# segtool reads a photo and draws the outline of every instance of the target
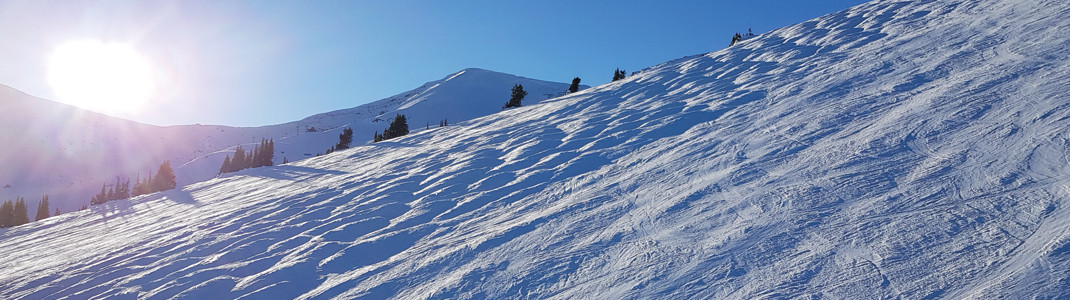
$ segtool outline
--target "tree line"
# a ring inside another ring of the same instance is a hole
[[[22,197],[19,197],[15,200],[8,200],[0,205],[0,228],[12,227],[22,225],[30,222],[27,205]],[[48,195],[44,195],[39,203],[34,220],[38,221],[61,214],[57,207],[54,212],[50,214],[49,207],[49,199]]]
[[[396,114],[395,118],[391,122],[381,135],[377,130],[373,135],[373,142],[377,142],[386,140],[406,135],[409,133],[409,129],[406,116],[402,114]],[[439,126],[445,126],[445,120]]]
[[[232,157],[230,154],[226,156],[219,170],[219,174],[234,172],[249,168],[253,168],[273,165],[274,149],[274,144],[273,139],[264,139],[253,149],[247,151],[240,145],[238,145]]]
[[[117,177],[114,185],[109,189],[107,183],[102,186],[101,192],[91,198],[90,205],[96,205],[110,201],[124,199],[150,193],[172,189],[176,187],[176,178],[169,161],[165,161],[158,168],[155,176],[150,172],[148,177],[144,181],[139,176],[132,188],[129,179],[124,181]],[[0,205],[0,228],[19,226],[30,222],[27,205],[23,197],[19,197],[14,200],[8,200]],[[33,221],[38,221],[61,214],[60,210],[56,208],[50,214],[50,203],[48,195],[44,195],[39,203]],[[81,210],[87,209],[87,206],[83,205]]]
[[[139,174],[132,188],[131,188],[129,179],[122,181],[118,176],[115,183],[109,190],[107,184],[102,185],[101,191],[90,199],[90,205],[102,204],[114,200],[119,200],[151,193],[168,190],[175,188],[177,184],[176,177],[173,169],[169,161],[165,161],[158,167],[155,177],[151,171],[143,181]]]
[[[29,223],[27,208],[23,198],[19,197],[16,201],[9,200],[5,201],[0,207],[0,227],[11,227]]]
[[[746,35],[742,35],[738,32],[734,34],[731,41],[729,47],[733,46],[737,43],[744,40],[746,38],[750,38],[755,36],[752,32],[750,28],[748,28],[748,31]]]
[[[353,134],[353,130],[350,128],[346,128],[339,136],[339,142],[335,145],[328,149],[327,149],[326,153],[329,154],[335,151],[342,150],[350,148],[352,140]]]

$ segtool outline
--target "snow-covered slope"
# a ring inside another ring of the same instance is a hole
[[[534,298],[589,299],[646,298],[748,299],[755,298],[1070,298],[1070,216],[1067,163],[1070,150],[1070,47],[1070,2],[1037,0],[981,1],[878,1],[764,34],[725,50],[657,65],[627,79],[533,105],[282,166],[249,170],[155,195],[117,202],[0,232],[0,298],[86,298],[110,296],[132,298]]]
[[[398,113],[406,115],[410,131],[416,132],[431,127],[437,127],[440,121],[446,121],[451,124],[500,111],[502,106],[509,99],[512,86],[520,83],[528,93],[524,103],[531,105],[558,95],[563,95],[569,84],[543,81],[475,68],[469,68],[435,81],[428,82],[420,87],[388,98],[351,108],[314,115],[299,121],[263,127],[238,129],[250,138],[245,138],[246,150],[258,143],[260,137],[276,138],[276,163],[282,162],[284,158],[293,161],[321,154],[338,142],[338,136],[344,128],[351,128],[354,132],[354,146],[370,143],[375,132],[382,132]],[[231,154],[238,143],[233,143],[224,151],[218,151],[184,163],[175,171],[184,184],[206,180],[215,175],[226,155]],[[318,132],[310,133],[306,131],[314,127]]]
[[[547,94],[559,95],[567,88],[567,84],[547,82],[479,69],[466,69],[440,80],[429,82],[421,87],[392,97],[352,108],[317,115],[298,121],[276,125],[244,128],[196,125],[162,127],[142,124],[86,111],[67,105],[32,97],[5,86],[0,86],[0,138],[5,144],[0,150],[0,200],[12,199],[19,196],[27,198],[29,207],[34,208],[42,195],[48,194],[52,205],[66,212],[88,204],[89,198],[100,190],[102,184],[115,182],[117,176],[130,177],[132,182],[139,174],[145,176],[163,161],[170,160],[175,167],[178,181],[182,185],[209,179],[216,175],[223,160],[239,143],[250,149],[263,138],[276,139],[275,163],[300,160],[323,152],[338,141],[338,135],[346,126],[355,129],[354,145],[370,142],[373,132],[384,130],[396,113],[407,114],[412,131],[424,130],[428,123],[437,126],[441,119],[457,122],[497,112],[509,97],[511,86],[521,83],[530,94],[526,99],[529,104],[547,99]],[[317,128],[318,132],[306,132],[311,127]]]

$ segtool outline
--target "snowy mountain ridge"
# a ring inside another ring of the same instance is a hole
[[[9,255],[0,269],[0,298],[370,298],[741,299],[764,298],[906,298],[910,299],[1067,298],[1070,273],[1070,167],[1070,111],[1066,100],[1070,78],[1070,4],[1063,1],[938,1],[876,1],[764,34],[723,50],[660,64],[624,79],[539,103],[290,164],[242,171],[175,190],[107,204],[82,212],[0,231],[0,252]]]
[[[0,125],[10,129],[0,133],[11,146],[0,149],[0,166],[11,171],[0,174],[0,186],[11,186],[0,190],[0,199],[26,198],[32,208],[44,194],[49,195],[52,206],[68,212],[88,203],[89,197],[97,193],[103,184],[113,184],[117,176],[128,177],[133,182],[139,175],[145,177],[165,160],[170,160],[175,167],[180,186],[216,177],[225,155],[232,154],[238,144],[250,149],[264,138],[276,139],[275,164],[285,160],[295,161],[322,153],[337,142],[342,128],[354,129],[354,145],[370,142],[373,133],[385,129],[395,113],[407,114],[412,131],[419,131],[442,120],[457,122],[496,112],[508,98],[512,84],[522,83],[530,92],[527,103],[535,103],[546,98],[545,94],[562,93],[569,85],[525,78],[486,70],[471,68],[425,84],[421,87],[395,96],[351,108],[314,115],[298,121],[259,127],[236,127],[209,125],[153,126],[120,119],[33,97],[7,87],[0,87],[0,100],[5,108],[0,114]],[[317,132],[306,132],[314,127]]]

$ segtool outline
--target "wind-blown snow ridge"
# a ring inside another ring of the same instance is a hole
[[[984,1],[874,2],[761,35],[724,50],[654,66],[624,80],[528,106],[292,164],[245,171],[181,189],[95,207],[91,212],[68,215],[0,232],[0,253],[7,255],[0,270],[0,298],[86,298],[102,296],[154,298],[602,298],[953,298],[1068,297],[1070,243],[1067,164],[1070,151],[1070,113],[1066,99],[1070,77],[1069,4],[1062,1]]]

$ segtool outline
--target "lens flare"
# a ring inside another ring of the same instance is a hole
[[[154,90],[150,63],[132,47],[128,45],[95,41],[76,41],[59,45],[48,60],[48,81],[60,101],[73,105],[100,112],[135,112],[151,97]]]

